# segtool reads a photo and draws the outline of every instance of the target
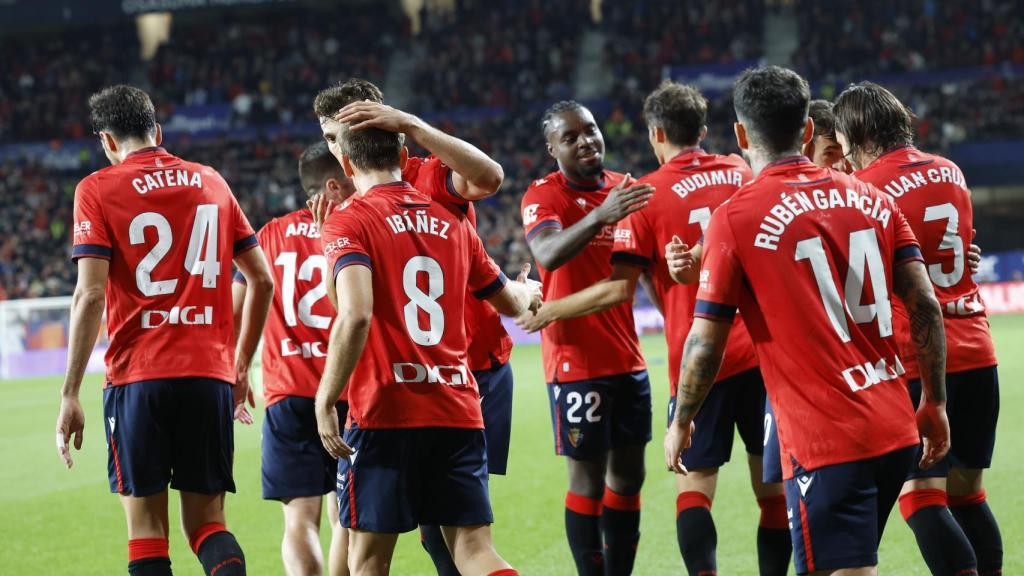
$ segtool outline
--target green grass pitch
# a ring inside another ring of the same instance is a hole
[[[90,377],[82,391],[87,420],[84,450],[74,453],[75,468],[65,471],[55,451],[53,427],[58,403],[59,378],[0,382],[0,455],[0,573],[18,576],[44,574],[106,575],[126,573],[126,531],[118,500],[108,492],[99,377]],[[562,460],[553,454],[549,417],[538,346],[518,347],[513,360],[516,380],[515,405],[510,475],[492,480],[492,497],[496,520],[494,531],[497,549],[525,575],[570,575],[573,571],[563,532],[563,501],[567,476]],[[1012,486],[1024,477],[1024,419],[1017,419],[1024,411],[1024,355],[1024,317],[1018,316],[993,317],[992,326],[1001,360],[1002,408],[994,468],[986,477],[989,500],[1002,526],[1007,574],[1024,570],[1024,494]],[[665,410],[667,386],[665,345],[661,335],[643,338],[643,347],[650,366],[654,393],[655,434],[648,451],[648,478],[643,494],[642,536],[635,573],[639,575],[684,574],[676,542],[674,518],[674,478],[663,470],[660,427]],[[260,500],[259,421],[254,427],[237,426],[235,472],[239,492],[227,499],[229,525],[245,550],[250,575],[283,574],[278,554],[282,521],[278,504]],[[737,441],[733,461],[723,468],[713,511],[719,534],[718,560],[721,574],[756,574],[755,533],[758,511],[750,490],[741,442]],[[881,574],[927,574],[909,530],[895,511],[880,550]],[[415,532],[401,537],[391,573],[398,575],[425,575],[434,573]],[[178,575],[203,574],[179,530],[171,533],[171,560]],[[177,526],[177,511],[172,507],[171,524]]]

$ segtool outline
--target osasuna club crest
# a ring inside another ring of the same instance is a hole
[[[571,446],[575,448],[578,447],[583,438],[583,434],[580,428],[576,427],[571,427],[568,431],[568,439]]]

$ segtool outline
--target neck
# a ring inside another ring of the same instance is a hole
[[[131,154],[142,149],[156,147],[157,144],[154,138],[148,138],[144,139],[129,139],[118,143],[116,155],[118,159],[118,162],[122,162]]]
[[[352,179],[354,185],[356,189],[361,196],[366,194],[372,187],[383,184],[387,184],[403,180],[401,171],[398,167],[388,170],[373,170],[364,172],[360,171],[353,174]]]
[[[604,170],[597,174],[592,176],[587,176],[577,173],[572,173],[568,171],[560,166],[560,170],[565,177],[572,182],[586,186],[595,186],[599,184],[603,178],[603,174]]]
[[[662,153],[661,164],[666,163],[681,154],[685,152],[695,151],[699,149],[699,143],[682,146],[666,141],[662,146]]]
[[[765,167],[774,162],[784,158],[801,155],[800,149],[796,148],[778,153],[771,153],[755,148],[751,148],[747,150],[747,154],[752,172],[755,177],[761,173]]]

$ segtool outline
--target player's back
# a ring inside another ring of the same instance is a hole
[[[233,319],[231,301],[231,269],[233,256],[258,244],[255,235],[226,183],[213,168],[179,159],[160,148],[146,148],[129,155],[124,162],[93,173],[81,182],[76,193],[75,256],[97,256],[110,258],[107,307],[110,346],[107,353],[107,380],[115,385],[142,380],[194,376],[234,381]]]
[[[723,300],[737,300],[756,348],[772,405],[777,407],[778,428],[783,451],[807,469],[879,455],[917,442],[917,431],[902,375],[903,371],[893,333],[891,302],[893,267],[921,256],[909,226],[892,201],[876,189],[848,175],[815,166],[799,156],[771,164],[714,214],[706,243],[697,316],[716,317]],[[723,294],[725,277],[735,281],[728,285],[738,293]],[[782,458],[787,477],[792,473],[792,461]],[[740,281],[736,282],[736,265],[741,266]]]
[[[370,267],[373,275],[373,316],[365,352],[359,360],[349,385],[350,419],[362,428],[406,428],[432,426],[483,428],[476,383],[468,367],[464,312],[467,286],[480,299],[500,289],[506,279],[487,256],[480,241],[466,220],[403,182],[375,187],[330,216],[324,228],[324,250],[335,276],[346,266],[356,264]]]
[[[336,313],[327,298],[327,264],[320,244],[320,234],[315,225],[310,211],[304,208],[270,221],[257,234],[270,266],[277,288],[263,333],[262,365],[264,394],[268,407],[288,395],[314,398],[325,363],[330,324]]]
[[[639,182],[653,184],[655,192],[648,205],[619,224],[616,234],[613,262],[629,260],[619,249],[642,241],[648,255],[652,280],[664,307],[667,339],[669,343],[669,367],[671,392],[674,396],[678,380],[683,344],[692,322],[697,286],[676,283],[669,274],[664,259],[664,247],[676,236],[690,247],[700,242],[713,212],[752,177],[749,166],[739,156],[709,154],[698,148],[684,151],[652,173],[641,178]],[[754,367],[757,362],[749,337],[741,319],[736,318],[717,381]]]
[[[937,297],[943,310],[947,339],[947,371],[953,372],[995,365],[996,360],[978,287],[971,277],[965,254],[973,235],[973,212],[970,193],[961,170],[952,162],[940,156],[922,152],[911,146],[904,146],[884,154],[855,175],[890,195],[905,215],[918,240]],[[905,309],[898,302],[894,310],[902,327],[904,356],[908,356],[907,371],[916,377],[917,367],[909,353],[912,349],[909,337],[909,323]]]

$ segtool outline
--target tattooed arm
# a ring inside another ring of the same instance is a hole
[[[945,410],[946,396],[945,378],[946,362],[946,341],[941,310],[935,295],[925,267],[921,262],[915,261],[895,267],[893,280],[894,292],[903,302],[910,318],[910,336],[915,348],[922,384],[922,399],[916,415],[919,431],[924,441],[924,452],[921,462],[921,469],[928,468],[944,456],[949,448],[949,426]]]
[[[707,396],[718,374],[732,322],[699,318],[695,318],[684,347],[680,379],[676,397],[676,408],[673,420],[667,431],[664,446],[667,467],[681,474],[689,473],[680,461],[681,452],[689,447],[693,428],[693,421],[701,405]]]

